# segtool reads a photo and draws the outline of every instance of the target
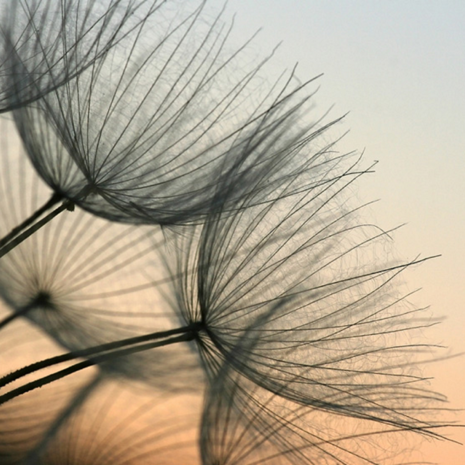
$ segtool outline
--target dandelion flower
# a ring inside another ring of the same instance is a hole
[[[213,376],[223,362],[227,362],[254,383],[290,401],[353,417],[416,428],[415,414],[429,401],[437,401],[437,395],[429,390],[424,379],[415,367],[418,353],[429,351],[421,337],[421,329],[435,323],[409,302],[397,277],[413,262],[398,262],[389,256],[388,247],[391,240],[387,233],[362,219],[362,206],[350,207],[350,187],[363,172],[354,156],[320,153],[311,158],[313,166],[293,180],[285,180],[270,202],[254,206],[253,196],[244,200],[233,215],[214,211],[196,234],[173,235],[173,253],[177,253],[177,260],[166,261],[172,273],[183,278],[173,281],[173,307],[184,322],[199,325],[197,344],[205,367]],[[255,341],[243,364],[235,355],[236,348],[246,332],[249,339]],[[298,185],[312,186],[299,192]]]
[[[287,176],[290,168],[297,170],[288,146],[302,138],[295,121],[304,114],[310,96],[292,76],[268,84],[262,72],[268,58],[253,64],[244,63],[246,44],[234,50],[228,43],[230,28],[221,21],[221,13],[214,18],[205,12],[205,1],[194,4],[164,2],[147,14],[139,25],[115,44],[105,55],[79,74],[37,100],[14,111],[14,118],[28,155],[39,174],[58,195],[95,214],[114,221],[170,225],[202,222],[214,204],[221,201],[223,210],[234,210],[236,201],[254,187],[257,178],[265,172]],[[268,184],[261,186],[261,197],[273,191],[275,179],[270,174]],[[218,187],[236,185],[234,195],[224,196]]]

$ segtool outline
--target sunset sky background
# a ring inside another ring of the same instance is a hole
[[[339,151],[364,150],[366,164],[378,159],[375,174],[367,176],[360,186],[358,194],[363,199],[381,199],[372,209],[379,225],[386,229],[406,223],[395,235],[397,253],[404,258],[441,254],[442,256],[407,272],[404,277],[410,290],[422,288],[414,298],[418,305],[430,305],[433,315],[445,317],[445,321],[428,332],[430,341],[450,347],[444,354],[465,353],[465,108],[465,3],[460,1],[382,1],[248,0],[228,0],[227,14],[235,14],[235,36],[244,40],[262,27],[253,47],[267,53],[282,40],[273,62],[277,69],[291,68],[298,62],[298,76],[303,80],[325,73],[318,81],[320,88],[315,98],[315,113],[319,116],[333,106],[330,115],[334,117],[350,112],[338,129],[342,133],[351,130],[338,146]],[[451,408],[465,408],[465,357],[457,357],[425,367],[425,375],[433,375],[432,387],[448,396]],[[465,448],[452,443],[434,442],[423,445],[417,463],[437,463],[441,465],[464,465]],[[449,430],[450,438],[465,443],[465,429]],[[455,419],[465,425],[465,412],[458,412]]]
[[[206,8],[215,16],[227,2],[223,18],[227,21],[236,16],[229,46],[236,47],[245,42],[261,28],[245,56],[266,57],[281,42],[267,68],[271,80],[285,69],[291,71],[298,62],[296,73],[302,82],[323,74],[309,88],[318,90],[313,100],[315,121],[329,111],[326,121],[348,114],[331,132],[334,139],[347,133],[337,145],[339,152],[364,152],[364,168],[376,163],[375,172],[362,178],[352,195],[361,201],[380,200],[369,208],[375,223],[385,230],[404,225],[393,234],[396,256],[406,260],[441,255],[403,273],[409,291],[419,290],[410,300],[420,307],[429,307],[433,317],[444,321],[425,331],[425,342],[445,346],[437,355],[441,360],[424,366],[424,375],[431,378],[431,388],[447,396],[452,411],[443,417],[465,426],[465,354],[465,320],[465,1],[337,0],[208,0]],[[406,456],[404,465],[434,464],[445,465],[465,465],[465,447],[452,442],[465,443],[465,427],[440,431],[453,441],[426,441],[419,450]],[[188,4],[192,0],[178,0],[179,5]],[[180,412],[184,404],[177,403]],[[112,427],[111,416],[106,421]],[[202,404],[199,396],[198,411]]]

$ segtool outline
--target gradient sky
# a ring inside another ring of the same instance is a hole
[[[226,16],[236,15],[233,39],[243,42],[261,27],[261,31],[251,48],[263,57],[283,41],[272,60],[277,74],[284,68],[291,69],[299,62],[297,73],[302,81],[324,73],[315,86],[320,87],[315,98],[315,116],[320,116],[330,109],[330,118],[349,113],[335,131],[341,134],[350,131],[337,146],[341,152],[364,150],[365,166],[377,160],[376,173],[364,177],[357,193],[364,200],[381,199],[371,208],[378,225],[387,230],[405,224],[395,235],[396,253],[407,260],[441,254],[440,257],[407,271],[404,276],[410,290],[421,289],[412,300],[420,306],[430,306],[433,316],[444,317],[444,321],[427,332],[428,342],[447,346],[444,357],[465,351],[465,74],[465,1],[375,0],[227,0]],[[465,356],[449,358],[425,367],[425,375],[433,377],[432,388],[448,396],[451,409],[464,409],[452,417],[465,426]],[[450,442],[438,441],[425,444],[415,457],[407,459],[405,464],[465,465],[465,447]],[[465,427],[446,431],[451,439],[465,443]],[[212,6],[222,5],[225,0],[208,0]]]
[[[409,271],[404,277],[410,289],[423,288],[415,297],[417,305],[430,305],[433,315],[445,317],[445,322],[428,332],[429,340],[449,347],[448,354],[465,352],[465,90],[465,1],[388,1],[228,0],[227,11],[236,14],[236,35],[245,39],[259,28],[263,28],[254,43],[256,48],[268,52],[282,39],[275,61],[276,66],[291,68],[298,61],[298,75],[303,80],[324,73],[319,81],[320,88],[315,98],[317,113],[321,114],[333,106],[330,114],[334,117],[350,112],[339,129],[351,131],[338,146],[341,151],[364,150],[366,163],[377,160],[376,173],[366,178],[358,192],[365,199],[382,199],[372,208],[379,225],[386,229],[407,223],[395,236],[397,252],[405,258],[442,254],[438,258]],[[438,362],[425,368],[425,374],[435,376],[431,386],[449,397],[451,409],[465,408],[465,357]],[[441,465],[465,465],[465,448],[452,443],[434,442],[423,447],[417,463],[437,463]],[[450,437],[465,444],[465,428],[448,431]],[[465,425],[465,414],[458,412],[456,420]]]

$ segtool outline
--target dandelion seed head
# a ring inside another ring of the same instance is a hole
[[[221,208],[235,209],[236,200],[255,188],[256,178],[264,172],[286,173],[290,155],[289,145],[298,140],[292,125],[302,114],[306,98],[300,99],[301,90],[290,75],[266,86],[258,98],[254,96],[268,59],[247,67],[241,66],[241,57],[248,42],[235,49],[228,43],[230,25],[222,23],[221,14],[214,17],[205,14],[203,1],[178,11],[163,2],[151,11],[127,34],[119,40],[101,57],[80,73],[30,105],[23,105],[14,112],[14,118],[28,155],[38,172],[52,189],[88,211],[114,221],[168,225],[201,222],[214,204],[228,199],[229,205]],[[273,179],[272,175],[260,187],[262,194],[273,191]],[[217,188],[225,189],[233,183],[236,194],[228,196]]]
[[[27,318],[46,332],[58,343],[67,349],[73,351],[176,327],[177,319],[165,303],[158,289],[167,278],[162,274],[156,251],[164,242],[161,231],[155,227],[138,227],[111,223],[77,209],[64,212],[0,259],[0,297],[10,309],[10,316],[0,320],[5,323],[15,317]],[[50,191],[33,170],[18,141],[10,122],[4,121],[4,133],[9,135],[3,139],[0,182],[0,210],[3,221],[0,225],[2,236],[27,217],[50,196]],[[114,376],[148,380],[154,386],[164,385],[163,373],[180,372],[179,380],[185,376],[195,378],[194,371],[199,363],[189,355],[189,349],[181,347],[168,352],[172,354],[169,360],[155,356],[151,350],[105,363],[102,369]],[[178,389],[184,382],[179,381]]]
[[[1,15],[0,22],[0,112],[6,112],[37,101],[78,75],[105,55],[111,48],[122,40],[143,18],[151,8],[156,8],[157,1],[143,1],[102,0],[98,2],[86,0],[64,0],[59,3],[49,0],[2,0],[0,4]]]
[[[183,279],[174,280],[174,308],[187,321],[202,321],[205,327],[199,347],[203,363],[210,378],[214,379],[220,366],[225,362],[258,386],[295,403],[340,415],[407,428],[421,423],[422,410],[428,402],[441,404],[441,397],[430,391],[425,379],[411,367],[421,360],[424,345],[417,345],[412,339],[417,331],[432,323],[408,301],[408,294],[402,294],[397,285],[400,274],[410,263],[374,260],[390,240],[388,233],[362,220],[363,208],[342,200],[353,182],[366,171],[350,156],[337,156],[328,152],[309,159],[308,170],[292,179],[283,181],[278,196],[257,206],[247,197],[234,214],[212,213],[205,225],[192,235],[173,236],[178,259],[175,265],[171,264],[173,276],[185,273]],[[247,355],[245,364],[236,357],[237,344],[247,335],[254,343],[243,349]],[[307,187],[296,193],[295,185]]]

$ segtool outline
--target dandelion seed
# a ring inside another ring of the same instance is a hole
[[[361,219],[363,205],[351,208],[348,199],[351,184],[364,172],[350,156],[339,156],[329,153],[319,153],[311,158],[306,172],[283,183],[270,202],[253,206],[254,198],[245,198],[234,215],[214,211],[195,235],[173,235],[173,253],[177,254],[177,261],[166,261],[173,275],[181,275],[181,270],[195,270],[193,274],[185,272],[181,280],[173,279],[175,300],[171,303],[185,323],[202,325],[196,341],[204,364],[213,379],[221,363],[227,362],[255,384],[290,401],[350,417],[371,420],[397,427],[414,428],[418,426],[416,416],[428,402],[442,401],[441,397],[429,390],[422,376],[415,368],[418,354],[432,350],[419,339],[415,341],[416,333],[435,323],[407,301],[408,297],[396,289],[399,273],[416,261],[401,263],[384,259],[389,238],[387,233]],[[255,341],[245,363],[236,358],[235,349],[247,330],[250,339]],[[298,185],[313,186],[299,192]]]
[[[387,233],[361,219],[363,206],[350,207],[350,185],[368,170],[359,167],[359,159],[353,155],[338,155],[327,148],[311,151],[316,137],[307,136],[298,143],[291,142],[289,149],[305,169],[283,178],[269,198],[263,200],[261,186],[268,182],[269,172],[257,178],[253,189],[237,203],[235,211],[212,208],[204,225],[164,232],[169,237],[165,263],[171,278],[167,282],[173,291],[163,293],[181,323],[178,336],[158,341],[159,332],[121,341],[109,351],[107,347],[97,347],[89,360],[54,375],[58,378],[96,363],[104,363],[122,356],[178,342],[194,341],[208,377],[214,381],[221,366],[226,363],[259,387],[290,402],[350,418],[376,422],[399,429],[424,430],[430,424],[416,418],[427,402],[442,402],[442,397],[430,391],[415,367],[418,353],[432,349],[422,342],[415,342],[415,333],[434,323],[407,302],[407,297],[395,289],[398,275],[414,262],[381,261],[390,240]],[[244,362],[234,354],[245,334],[254,343]],[[228,205],[227,194],[234,196],[235,184],[218,187],[224,205]],[[11,392],[12,398],[21,392]]]
[[[264,464],[322,464],[329,465],[384,464],[399,463],[399,454],[405,455],[408,442],[406,437],[421,434],[436,436],[440,423],[432,422],[415,431],[365,420],[352,418],[333,412],[291,402],[285,399],[278,393],[273,393],[252,382],[226,363],[221,369],[209,389],[202,421],[200,445],[203,465]],[[241,364],[247,364],[247,354],[253,347],[238,347],[234,355],[238,358],[245,357]],[[385,444],[391,445],[386,449]]]
[[[228,41],[230,28],[221,22],[221,13],[213,20],[204,12],[205,2],[184,5],[182,10],[165,1],[144,17],[140,24],[85,70],[30,105],[23,106],[14,112],[14,118],[28,155],[36,169],[56,194],[95,214],[114,221],[169,225],[201,222],[215,203],[228,199],[222,210],[234,210],[236,201],[252,189],[257,178],[267,171],[288,175],[292,153],[289,144],[300,140],[302,134],[292,126],[303,113],[308,97],[300,97],[304,87],[294,83],[292,78],[269,85],[261,75],[267,59],[246,68],[240,60],[246,46],[231,51]],[[234,195],[223,196],[218,186],[236,185]],[[262,184],[262,196],[273,191],[274,178],[269,176],[268,185]]]
[[[91,363],[102,363],[136,351],[193,340],[210,380],[214,380],[224,363],[262,389],[291,402],[336,415],[382,424],[395,429],[426,430],[433,424],[419,418],[426,404],[444,402],[443,398],[430,390],[416,365],[429,357],[430,348],[415,334],[435,322],[407,302],[408,296],[395,289],[399,274],[414,262],[380,262],[390,239],[385,231],[361,220],[361,207],[350,207],[347,197],[352,183],[365,172],[351,156],[322,151],[311,157],[307,155],[311,147],[301,143],[300,149],[308,161],[306,170],[292,178],[284,178],[280,187],[268,202],[256,203],[252,193],[241,202],[234,213],[213,209],[205,224],[196,228],[185,228],[182,234],[171,231],[166,263],[173,279],[167,281],[173,292],[165,295],[181,323],[178,336],[158,342],[159,332],[120,342],[113,353],[104,347],[96,347]],[[245,358],[236,356],[237,348],[247,335]],[[265,175],[257,185],[267,180]]]
[[[107,0],[96,2],[85,0],[65,0],[59,3],[48,0],[3,0],[1,9],[0,30],[0,101],[0,112],[10,111],[26,105],[33,105],[50,92],[55,91],[66,82],[76,77],[101,59],[118,43],[137,29],[147,16],[157,10],[159,3],[155,0],[141,0],[135,1]],[[64,210],[74,208],[74,203],[64,198],[61,192],[57,191],[40,207],[21,223],[0,240],[0,258]],[[71,171],[76,177],[75,182],[82,182],[82,174],[73,169],[73,163],[69,163],[56,169],[60,172],[59,181],[65,182]],[[35,224],[33,223],[61,200],[64,204]],[[89,191],[88,185],[85,191]]]

